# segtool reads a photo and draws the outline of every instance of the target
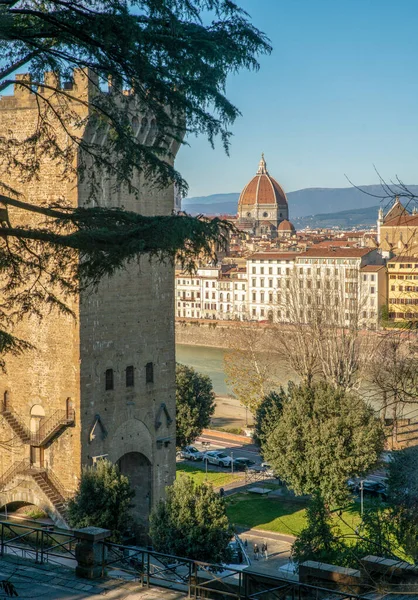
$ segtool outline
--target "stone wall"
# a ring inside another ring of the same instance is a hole
[[[243,322],[188,319],[176,319],[175,327],[176,343],[180,344],[202,346],[214,347],[227,349],[233,346],[234,334],[239,328],[246,327],[250,327],[255,331],[259,332],[260,338],[264,337],[267,349],[271,348],[271,342],[274,336],[274,329],[267,325],[256,323],[250,323],[243,325]]]
[[[36,349],[18,357],[7,357],[7,374],[0,375],[0,392],[8,390],[13,409],[27,427],[31,427],[30,412],[34,404],[42,409],[46,418],[59,408],[65,408],[66,398],[71,398],[76,414],[75,427],[65,428],[44,450],[43,466],[52,468],[66,489],[72,492],[76,489],[83,465],[90,465],[100,456],[107,456],[131,476],[136,493],[136,515],[146,524],[150,506],[164,495],[164,490],[175,478],[175,363],[174,340],[174,273],[172,265],[143,257],[129,263],[113,276],[102,281],[97,290],[85,292],[69,301],[76,318],[65,316],[54,311],[46,313],[41,321],[34,318],[26,319],[16,326],[14,333],[34,345]],[[60,197],[70,201],[73,206],[90,206],[90,171],[84,181],[59,177],[59,167],[46,157],[42,158],[39,179],[31,185],[14,173],[2,173],[2,179],[23,193],[23,200],[39,204],[42,200],[48,203]],[[136,173],[131,181],[138,191],[135,195],[105,177],[100,179],[101,197],[94,202],[107,207],[117,206],[146,215],[169,215],[175,205],[173,188],[162,191],[151,187]],[[37,105],[30,92],[17,87],[14,97],[0,99],[0,131],[16,128],[22,140],[34,129],[37,116]],[[29,444],[20,444],[4,417],[0,418],[0,433],[2,440],[11,439],[10,450],[1,452],[0,476],[13,464],[30,456]],[[139,115],[137,134],[143,136],[143,141],[151,146],[157,130],[155,122]],[[39,217],[18,211],[10,211],[13,225],[23,213],[26,225],[39,223]],[[78,73],[78,94],[90,94],[88,82]],[[105,390],[105,371],[113,369],[114,385],[112,390]],[[127,387],[126,369],[133,366],[133,385]],[[83,135],[90,136],[95,132],[87,131]],[[178,148],[171,148],[173,157]]]

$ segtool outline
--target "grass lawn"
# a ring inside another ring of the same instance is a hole
[[[222,487],[235,481],[243,479],[243,474],[235,474],[229,473],[208,471],[207,478],[204,467],[186,465],[178,462],[176,476],[177,478],[183,474],[185,474],[193,478],[196,483],[200,484],[207,481],[215,487]]]
[[[306,502],[289,498],[254,497],[246,493],[233,495],[228,501],[227,515],[233,524],[252,528],[293,535],[297,535],[306,524],[305,512]],[[343,511],[341,517],[335,516],[335,520],[343,534],[351,533],[359,522],[358,506],[354,503],[353,507]]]

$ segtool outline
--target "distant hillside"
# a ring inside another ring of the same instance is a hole
[[[376,225],[379,206],[372,206],[372,207],[353,209],[332,213],[319,214],[305,217],[298,217],[292,220],[296,229],[299,230],[307,227],[316,228],[339,227],[343,229],[360,228],[369,228]]]
[[[293,222],[299,217],[305,217],[309,215],[321,215],[346,211],[348,206],[352,209],[360,209],[374,207],[379,204],[379,199],[367,194],[382,195],[382,189],[380,185],[372,185],[368,186],[361,186],[361,190],[352,187],[346,188],[308,188],[288,193],[290,218]],[[237,210],[237,204],[240,193],[229,193],[227,194],[217,194],[209,196],[186,198],[183,202],[183,209],[194,214],[235,214]],[[409,185],[409,190],[418,195],[418,185]]]

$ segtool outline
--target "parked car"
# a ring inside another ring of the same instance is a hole
[[[217,465],[221,467],[231,467],[232,458],[223,452],[224,451],[217,451],[209,451],[205,453],[203,457],[203,461],[207,461],[210,465],[211,464]]]
[[[264,461],[261,465],[261,467],[263,470],[266,477],[270,477],[278,479],[280,478],[275,474],[274,470],[270,464],[265,462]]]
[[[256,464],[253,460],[246,458],[240,457],[236,457],[238,458],[234,458],[234,469],[239,470],[245,470],[252,467]]]
[[[372,496],[379,497],[383,500],[387,500],[387,487],[383,482],[371,480],[364,480],[363,483],[363,493],[368,494]]]
[[[380,499],[387,500],[387,488],[384,482],[373,480],[363,480],[362,484],[363,488],[363,494],[382,498]],[[347,482],[347,486],[351,492],[357,494],[357,495],[361,493],[361,479],[349,479]]]
[[[180,450],[180,456],[185,459],[195,461],[200,461],[203,459],[204,453],[200,451],[195,447],[193,446],[187,446]]]

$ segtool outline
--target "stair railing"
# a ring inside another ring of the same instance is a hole
[[[52,469],[46,468],[41,474],[44,479],[47,483],[52,485],[63,499],[65,501],[70,495]]]
[[[9,469],[4,473],[0,479],[0,489],[3,489],[5,485],[15,477],[18,473],[23,473],[31,468],[31,462],[29,458],[27,458],[17,463],[13,463]]]
[[[61,409],[56,410],[50,417],[42,419],[36,432],[31,432],[29,428],[23,422],[18,413],[14,410],[6,391],[0,404],[0,414],[8,413],[14,418],[18,425],[23,431],[26,438],[25,443],[29,443],[34,446],[41,446],[43,442],[57,430],[61,427],[73,424],[75,420],[75,411],[73,408]]]
[[[65,426],[74,423],[75,417],[75,413],[74,409],[58,409],[48,418],[41,421],[38,429],[36,432],[31,434],[31,444],[35,446],[39,446],[51,435],[62,426]]]

